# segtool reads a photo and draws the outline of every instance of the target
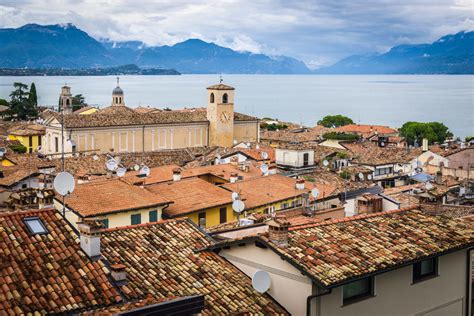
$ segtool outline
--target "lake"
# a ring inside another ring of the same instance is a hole
[[[439,121],[445,123],[456,136],[474,135],[474,76],[470,75],[223,75],[224,83],[235,87],[235,107],[237,111],[260,117],[271,117],[312,126],[326,114],[343,114],[362,124],[378,124],[399,127],[406,121]],[[120,85],[124,91],[126,104],[131,107],[144,106],[179,108],[188,107],[200,107],[206,105],[206,87],[219,82],[219,75],[183,75],[179,76],[121,76]],[[8,99],[13,82],[19,81],[28,84],[35,82],[39,98],[39,103],[43,105],[57,105],[61,86],[67,83],[71,88],[73,94],[84,94],[87,103],[104,107],[111,104],[111,93],[116,84],[115,75],[104,77],[0,77],[0,98]]]

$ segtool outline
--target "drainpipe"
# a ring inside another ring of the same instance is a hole
[[[307,297],[306,310],[306,312],[307,316],[311,316],[311,300],[315,298],[323,296],[331,293],[332,291],[332,289],[328,289],[330,290],[326,290],[320,293],[311,295]]]
[[[142,151],[143,155],[145,151],[145,134],[144,136],[145,129],[145,125],[143,125],[142,128]]]

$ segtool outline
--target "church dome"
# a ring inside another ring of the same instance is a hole
[[[118,86],[115,88],[114,89],[112,93],[114,95],[123,95],[123,90]]]

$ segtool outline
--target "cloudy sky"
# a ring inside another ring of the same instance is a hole
[[[298,58],[313,68],[332,63],[343,57],[357,53],[383,52],[397,44],[431,42],[444,35],[474,28],[474,0],[318,0],[308,1],[286,0],[224,0],[220,1],[152,0],[0,0],[0,27],[17,27],[27,23],[51,24],[71,22],[96,38],[108,38],[114,40],[140,40],[150,45],[173,44],[189,38],[198,38],[235,49],[274,55],[282,54]]]

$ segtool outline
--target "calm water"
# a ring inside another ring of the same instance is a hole
[[[236,110],[261,117],[271,117],[312,126],[326,114],[344,114],[361,123],[388,125],[398,127],[408,120],[427,121],[442,121],[458,136],[474,135],[474,76],[359,75],[355,76],[332,75],[322,76],[300,75],[224,75],[224,82],[236,88],[235,102]],[[202,106],[206,104],[206,87],[216,83],[220,77],[216,75],[184,75],[180,76],[122,76],[120,84],[124,91],[126,104],[131,107],[142,105],[176,108]],[[71,86],[73,94],[83,94],[89,104],[108,106],[111,101],[111,92],[117,83],[114,76],[108,77],[0,77],[0,98],[8,98],[13,82],[20,81],[28,84],[35,82],[39,97],[39,103],[46,105],[57,104],[61,86],[66,82]]]

